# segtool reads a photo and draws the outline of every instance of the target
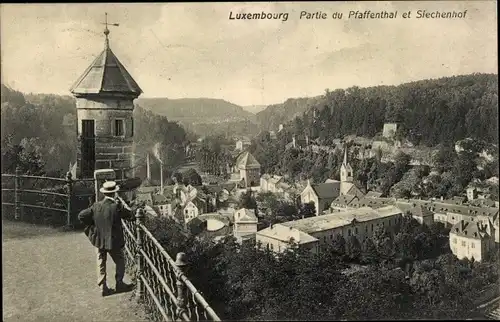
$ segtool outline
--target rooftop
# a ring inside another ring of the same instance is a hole
[[[121,93],[137,97],[142,93],[141,89],[112,51],[110,47],[107,44],[105,48],[97,57],[74,84],[70,90],[74,95],[83,94]]]
[[[351,224],[355,220],[359,222],[363,222],[381,218],[393,216],[401,213],[401,210],[394,206],[386,206],[378,209],[374,209],[367,207],[343,211],[325,215],[318,216],[282,223],[282,225],[295,228],[306,233],[312,233],[336,228]]]
[[[269,227],[259,231],[255,234],[258,236],[263,236],[268,237],[279,240],[285,242],[289,242],[293,238],[294,242],[300,244],[304,244],[314,242],[318,240],[318,239],[310,235],[295,228],[286,226],[282,224],[276,224]]]
[[[250,209],[242,208],[241,208],[234,213],[234,218],[236,222],[236,220],[239,222],[245,222],[256,223],[258,220],[255,214],[255,211]]]
[[[325,199],[337,197],[340,193],[340,182],[330,182],[328,183],[312,184],[311,186],[312,188],[320,199],[326,198]]]
[[[453,234],[462,237],[477,239],[483,239],[488,237],[486,230],[486,225],[484,226],[479,222],[461,220],[452,227],[449,234]]]
[[[236,163],[236,167],[239,169],[260,168],[260,164],[250,152],[246,151],[240,154],[237,158]]]

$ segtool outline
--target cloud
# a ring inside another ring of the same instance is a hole
[[[109,12],[109,21],[121,23],[119,27],[111,27],[110,41],[113,50],[144,90],[146,96],[189,97],[219,97],[243,105],[258,105],[278,102],[290,97],[321,94],[325,88],[395,84],[412,80],[476,72],[497,72],[496,3],[490,1],[398,2],[219,3],[75,4],[10,4],[1,6],[1,26],[2,78],[19,90],[31,92],[50,92],[63,94],[103,48],[103,12]],[[438,10],[468,10],[467,19],[457,20],[435,19],[396,19],[392,20],[346,19],[350,10],[366,11],[397,10],[399,15],[408,10],[415,12],[419,9],[431,11]],[[230,11],[251,13],[268,12],[273,13],[288,12],[288,21],[250,20],[228,20]],[[320,11],[330,14],[336,11],[344,14],[343,20],[298,20],[302,10],[312,13]]]

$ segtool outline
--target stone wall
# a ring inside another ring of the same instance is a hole
[[[133,170],[130,169],[134,163],[134,153],[133,138],[134,132],[133,125],[133,101],[129,99],[105,98],[94,99],[78,98],[77,103],[78,136],[79,140],[77,151],[77,174],[80,175],[81,163],[81,144],[80,137],[82,133],[82,120],[94,120],[95,124],[95,170],[104,169],[113,169],[116,173],[116,178],[120,179],[133,176]],[[124,135],[119,137],[114,136],[114,123],[116,119],[124,119]]]

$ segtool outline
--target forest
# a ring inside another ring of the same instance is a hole
[[[2,172],[12,173],[17,165],[21,166],[22,172],[41,175],[45,174],[50,176],[61,177],[69,170],[70,162],[75,162],[77,145],[76,132],[76,107],[74,98],[70,96],[65,96],[42,94],[25,94],[1,84],[1,124]],[[189,140],[195,140],[194,136],[188,133],[179,125],[175,122],[170,122],[166,117],[155,115],[137,106],[134,110],[136,155],[138,153],[140,162],[144,163],[145,151],[150,151],[155,144],[160,142],[162,146],[163,159],[167,167],[177,166],[183,162],[184,154],[184,147]]]
[[[292,121],[273,140],[266,131],[253,140],[249,150],[261,164],[262,172],[285,176],[289,182],[311,179],[315,182],[323,182],[329,178],[338,180],[344,145],[349,149],[349,161],[353,167],[355,180],[360,188],[398,197],[448,197],[465,193],[464,189],[472,182],[481,182],[498,174],[498,138],[497,75],[475,74],[431,80],[427,80],[395,86],[386,86],[367,88],[352,88],[345,90],[325,91],[324,106],[315,106]],[[433,147],[437,151],[432,159],[432,166],[410,166],[409,156],[400,151],[391,162],[382,162],[382,156],[377,152],[374,157],[358,160],[354,155],[357,147],[343,139],[347,135],[355,135],[372,138],[380,133],[385,122],[396,122],[400,125],[395,137],[400,140],[406,140],[417,147]],[[332,153],[322,151],[318,153],[302,148],[285,148],[295,134],[296,139],[307,137],[316,144],[338,148]],[[471,138],[464,151],[457,152],[454,148],[455,141]],[[498,184],[488,188],[494,200],[498,200]],[[493,156],[493,160],[486,160],[479,155],[484,148]],[[331,142],[337,138],[342,140],[340,145]]]
[[[279,117],[290,132],[298,136],[308,135],[312,139],[318,138],[324,145],[333,139],[349,135],[372,137],[381,131],[385,122],[395,122],[399,124],[398,136],[406,138],[415,145],[434,146],[440,144],[450,145],[461,139],[469,137],[497,144],[498,140],[498,74],[470,74],[443,78],[417,81],[394,86],[380,86],[363,88],[353,87],[346,89],[326,90],[324,95],[308,99],[289,99],[281,105],[271,106],[257,114],[258,119],[272,122],[272,131],[278,125],[274,118]],[[300,114],[287,123],[286,117],[294,116]]]
[[[230,237],[219,243],[184,235],[166,218],[148,218],[147,226],[170,254],[175,254],[180,251],[186,252],[189,261],[188,274],[190,279],[223,320],[350,320],[415,319],[457,319],[469,317],[475,307],[479,292],[486,287],[498,286],[498,254],[493,253],[491,261],[480,263],[457,259],[449,250],[447,231],[442,224],[436,223],[429,227],[420,225],[411,216],[405,215],[394,235],[387,232],[381,227],[372,237],[361,243],[354,238],[347,239],[337,238],[330,248],[324,250],[317,255],[294,248],[276,256],[251,244],[239,245]]]

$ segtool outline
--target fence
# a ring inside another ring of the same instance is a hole
[[[218,316],[186,276],[185,273],[188,263],[184,253],[178,253],[175,262],[169,255],[144,224],[145,215],[143,209],[138,209],[134,221],[123,221],[126,243],[125,250],[129,269],[135,272],[136,282],[136,299],[144,303],[148,312],[154,321],[169,321],[173,320],[196,321],[221,321]]]
[[[48,224],[52,226],[65,226],[69,228],[74,228],[79,226],[80,224],[76,217],[79,211],[91,205],[95,199],[95,181],[93,178],[83,179],[74,179],[69,171],[64,178],[47,177],[45,176],[23,175],[18,167],[13,174],[2,174],[2,208],[6,207],[14,207],[3,211],[4,218],[12,219],[39,224]],[[115,180],[119,183],[124,180]]]
[[[76,222],[75,218],[77,211],[86,207],[92,202],[95,195],[93,191],[93,179],[82,179],[74,180],[69,172],[65,178],[59,178],[29,175],[22,175],[20,169],[16,167],[15,174],[2,174],[2,207],[7,206],[12,206],[14,211],[4,211],[4,217],[35,223],[49,224],[55,226],[64,226],[73,227]]]
[[[218,316],[185,275],[188,263],[183,253],[178,253],[175,261],[173,260],[144,224],[145,216],[144,209],[138,209],[133,220],[122,222],[126,244],[125,249],[128,270],[136,277],[136,298],[145,305],[146,309],[153,321],[169,321],[173,320],[196,321],[221,321]],[[94,179],[85,179],[73,180],[69,172],[65,178],[57,178],[25,175],[21,175],[19,167],[14,174],[2,174],[2,206],[13,206],[15,220],[32,221],[34,216],[41,217],[43,223],[59,224],[74,227],[77,222],[74,218],[78,211],[88,206],[95,198]],[[9,199],[4,192],[13,192]],[[31,214],[27,215],[27,210],[33,210]]]

